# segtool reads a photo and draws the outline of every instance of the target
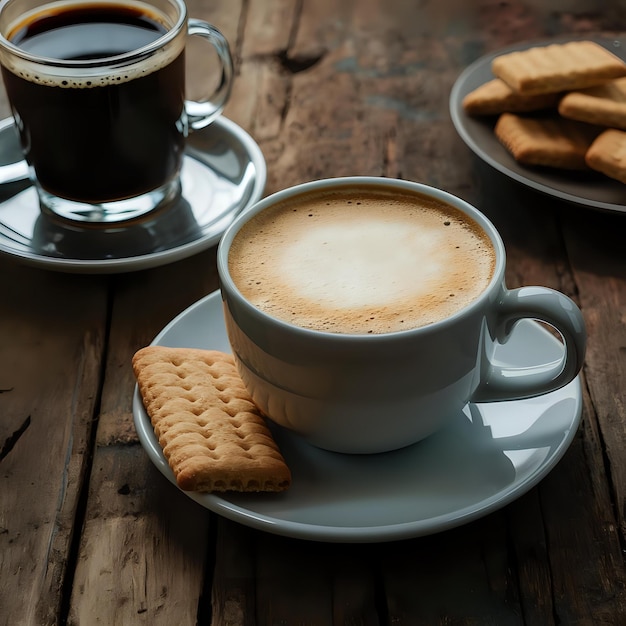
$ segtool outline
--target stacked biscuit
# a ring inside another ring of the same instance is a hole
[[[598,44],[590,41],[577,41],[567,43],[536,47],[499,56],[492,61],[492,72],[496,77],[468,94],[463,101],[464,111],[473,116],[498,116],[494,131],[499,140],[512,154],[522,164],[578,170],[591,168],[626,184],[626,63]]]
[[[290,486],[291,478],[290,471],[260,412],[249,395],[238,373],[232,356],[218,351],[150,346],[139,350],[133,357],[133,368],[144,405],[164,454],[180,488],[184,490],[204,492],[237,491],[241,492],[282,491]]]

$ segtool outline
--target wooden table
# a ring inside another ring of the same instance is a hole
[[[267,193],[310,179],[353,174],[379,175],[420,181],[447,189],[481,208],[500,229],[508,250],[508,285],[542,284],[559,289],[577,300],[588,324],[589,344],[583,375],[583,422],[565,457],[541,483],[510,505],[468,525],[430,536],[380,544],[326,544],[271,535],[216,516],[191,501],[157,472],[138,441],[130,412],[134,381],[129,359],[174,316],[217,287],[214,248],[164,267],[117,275],[73,275],[24,266],[4,256],[0,262],[0,624],[498,624],[626,624],[626,573],[624,569],[626,470],[626,214],[590,210],[543,195],[515,183],[478,161],[455,133],[448,111],[449,91],[462,69],[481,55],[519,41],[565,34],[626,31],[626,7],[589,0],[472,1],[456,0],[271,0],[261,2],[190,0],[190,14],[216,23],[231,42],[237,70],[232,99],[225,113],[257,139],[268,164]],[[3,98],[2,116],[10,114]]]

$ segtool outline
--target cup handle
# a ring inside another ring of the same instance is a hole
[[[522,399],[540,395],[559,389],[573,380],[582,367],[585,353],[586,333],[583,316],[580,310],[572,300],[560,292],[544,287],[524,287],[514,290],[503,289],[496,311],[495,338],[501,343],[506,343],[517,321],[529,318],[545,322],[556,329],[562,335],[565,351],[563,359],[557,362],[522,368],[506,367],[491,361],[489,355],[486,355],[480,384],[472,397],[472,402],[483,402]]]
[[[189,17],[188,24],[188,34],[200,36],[213,45],[218,55],[221,65],[221,75],[219,83],[213,94],[204,100],[200,101],[185,100],[185,108],[190,130],[199,130],[210,124],[222,111],[230,95],[233,76],[233,63],[228,43],[219,30],[205,21]]]

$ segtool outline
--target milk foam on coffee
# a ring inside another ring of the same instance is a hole
[[[246,223],[235,237],[229,255],[229,269],[234,282],[245,297],[260,309],[278,318],[301,327],[336,333],[356,334],[385,333],[415,328],[446,318],[475,300],[484,290],[492,279],[495,263],[495,252],[487,235],[475,222],[454,207],[417,194],[350,189],[325,193],[313,193],[266,209]]]

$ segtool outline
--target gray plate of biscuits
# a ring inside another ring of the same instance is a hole
[[[450,98],[450,112],[453,123],[460,137],[477,156],[493,168],[512,179],[539,192],[585,207],[610,212],[626,213],[626,183],[584,164],[584,151],[581,155],[583,165],[563,167],[550,163],[530,163],[516,158],[511,150],[496,134],[496,127],[503,116],[513,117],[515,122],[534,125],[542,118],[560,118],[558,107],[563,95],[571,92],[566,88],[557,94],[556,100],[551,103],[544,102],[542,110],[526,110],[522,112],[503,113],[493,110],[481,115],[469,113],[464,103],[468,96],[491,81],[501,78],[494,74],[492,66],[494,59],[513,53],[519,53],[555,45],[561,46],[577,41],[592,42],[599,45],[622,61],[626,61],[626,36],[587,36],[575,38],[564,38],[520,43],[479,58],[462,72],[452,88]],[[587,126],[592,130],[596,126],[596,137],[608,130],[617,134],[623,133],[626,142],[626,129],[614,130],[612,122],[600,123],[601,119]],[[586,125],[587,122],[557,119],[557,123]],[[524,129],[513,128],[518,134]],[[626,108],[626,101],[622,105]]]

